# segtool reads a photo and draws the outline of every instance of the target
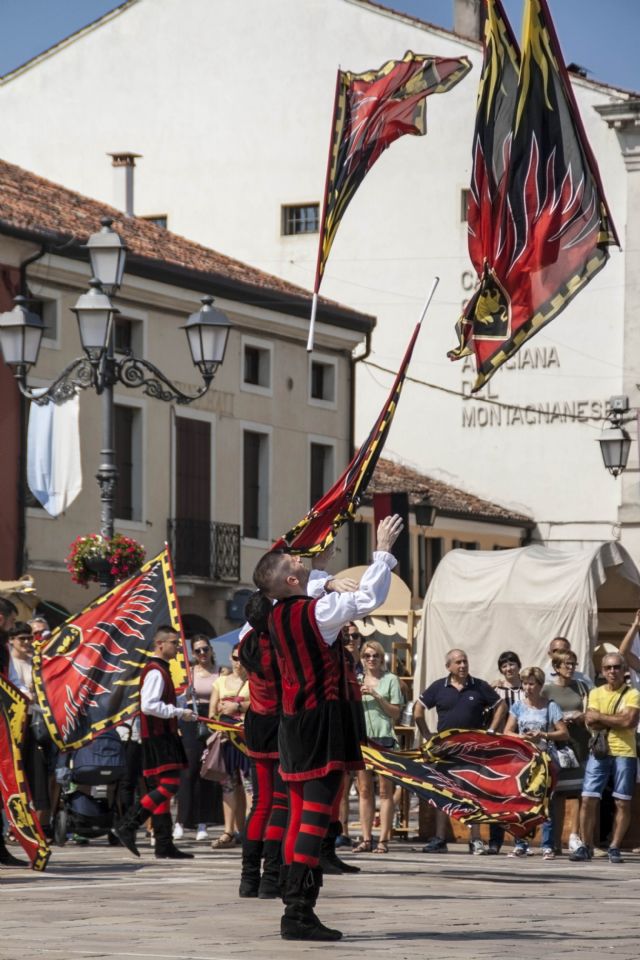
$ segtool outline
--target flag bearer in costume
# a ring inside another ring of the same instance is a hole
[[[378,526],[377,551],[356,592],[327,594],[312,600],[306,594],[309,575],[299,557],[274,551],[262,557],[254,572],[254,582],[265,598],[263,603],[282,678],[282,713],[279,730],[280,771],[289,793],[289,820],[284,844],[285,878],[283,899],[286,907],[281,922],[282,939],[310,940],[339,940],[342,934],[323,925],[313,911],[321,883],[319,864],[321,842],[328,829],[345,770],[363,769],[355,712],[349,694],[340,631],[348,621],[368,615],[386,599],[395,560],[390,551],[403,527],[400,516],[387,517]],[[271,608],[271,600],[280,601]]]
[[[160,626],[154,638],[154,655],[144,668],[141,675],[140,701],[143,772],[149,791],[114,828],[115,836],[136,856],[140,856],[135,842],[137,830],[151,814],[155,839],[155,857],[161,859],[191,859],[193,855],[179,850],[173,845],[170,807],[171,799],[178,791],[180,770],[187,766],[186,757],[178,730],[178,720],[197,721],[197,716],[192,710],[176,707],[176,694],[169,667],[170,661],[176,657],[180,635],[170,626]]]
[[[248,677],[250,704],[244,719],[245,744],[251,760],[253,802],[244,831],[242,868],[239,896],[245,898],[275,899],[280,896],[280,868],[282,864],[281,847],[287,822],[288,806],[286,789],[279,770],[278,735],[282,696],[280,672],[269,633],[268,616],[263,605],[263,595],[258,591],[249,600],[245,609],[247,623],[241,634],[239,657]],[[330,549],[314,560],[314,568],[310,573],[307,588],[309,597],[319,597],[326,591],[344,592],[358,588],[354,580],[338,580],[325,573],[324,568],[329,558]],[[346,864],[334,855],[329,867],[333,873],[359,872],[359,868]],[[262,856],[265,860],[261,877],[260,866]]]
[[[244,717],[245,742],[251,762],[253,802],[245,827],[243,840],[242,870],[239,891],[240,898],[258,897],[262,899],[275,899],[280,895],[279,880],[281,861],[281,845],[287,821],[287,802],[286,789],[279,773],[278,752],[278,732],[281,704],[281,687],[280,674],[268,631],[268,624],[263,612],[261,594],[255,594],[247,603],[245,614],[250,624],[242,636],[239,651],[240,661],[248,674],[250,705]],[[264,859],[263,873],[260,877],[260,867],[262,855]]]

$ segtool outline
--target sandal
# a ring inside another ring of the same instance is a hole
[[[361,853],[366,852],[371,853],[373,850],[373,842],[370,838],[369,840],[363,840],[356,846],[352,850],[353,853]]]
[[[231,847],[236,845],[236,840],[233,835],[225,831],[219,837],[212,841],[211,845],[211,849],[222,849]]]
[[[387,842],[383,841],[379,841],[376,847],[372,852],[375,854],[387,854],[389,851]]]

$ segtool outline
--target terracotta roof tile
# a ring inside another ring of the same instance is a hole
[[[456,516],[500,522],[519,523],[528,526],[533,526],[534,520],[529,516],[512,511],[412,469],[382,457],[378,462],[367,491],[367,499],[375,493],[408,492],[410,505],[414,505],[427,497],[443,513],[449,516]]]
[[[144,262],[173,267],[238,284],[249,291],[253,289],[276,296],[278,306],[286,312],[287,304],[310,303],[311,293],[305,289],[173,233],[145,219],[124,216],[122,212],[0,159],[0,233],[4,226],[10,230],[25,231],[37,238],[50,241],[73,239],[75,249],[85,243],[90,235],[100,228],[101,217],[113,217],[115,227],[129,248],[129,263]],[[348,324],[349,317],[360,327],[372,328],[376,319],[321,297],[320,302],[326,310],[340,314]]]

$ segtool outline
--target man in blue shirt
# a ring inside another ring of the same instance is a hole
[[[448,671],[447,676],[432,683],[420,696],[415,706],[415,720],[419,731],[425,739],[431,736],[424,717],[426,709],[435,709],[437,713],[437,732],[459,728],[468,729],[480,729],[484,727],[483,719],[487,710],[493,710],[489,726],[493,729],[500,727],[504,720],[507,709],[506,703],[486,681],[472,677],[469,673],[468,657],[462,649],[452,649],[447,654],[445,664]],[[434,853],[447,853],[446,837],[448,816],[442,811],[436,810],[436,833],[423,848],[423,852]],[[479,824],[471,827],[470,853],[482,855],[488,852],[479,835]]]

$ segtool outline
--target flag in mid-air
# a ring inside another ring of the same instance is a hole
[[[138,573],[97,599],[77,615],[70,618],[54,631],[49,641],[35,652],[33,664],[34,685],[39,704],[52,739],[60,749],[76,749],[107,729],[134,716],[139,709],[139,680],[141,671],[153,654],[153,638],[159,626],[170,625],[182,636],[182,632],[169,553],[166,547],[159,555],[145,563]],[[177,688],[183,687],[188,681],[186,661],[181,643],[176,660],[171,661],[172,677]]]
[[[448,354],[453,360],[474,352],[477,372],[474,393],[534,334],[553,319],[607,262],[609,245],[618,243],[605,198],[596,161],[589,146],[548,9],[546,0],[526,0],[522,55],[517,48],[500,0],[484,0],[484,60],[479,90],[468,215],[470,255],[480,283],[458,323],[459,346]]]
[[[390,392],[380,413],[368,437],[355,454],[347,468],[331,488],[311,509],[304,518],[273,545],[272,549],[286,548],[295,553],[309,555],[320,553],[330,545],[340,527],[349,519],[353,519],[372,476],[384,446],[397,406],[415,344],[421,325],[421,320],[416,325]]]
[[[500,824],[515,837],[524,837],[542,823],[548,815],[548,802],[554,783],[549,757],[534,745],[518,737],[471,730],[447,730],[433,736],[423,744],[421,751],[388,751],[362,745],[362,753],[367,765],[380,774],[409,789],[438,809],[466,824],[489,822]]]
[[[426,97],[431,94],[447,92],[472,69],[468,58],[441,58],[407,52],[401,60],[390,60],[377,70],[370,70],[359,74],[338,70],[331,145],[319,243],[316,278],[314,290],[318,291],[327,259],[341,219],[361,182],[385,149],[404,134],[422,135],[426,133]]]
[[[43,871],[51,853],[39,822],[33,812],[33,805],[23,766],[21,747],[24,741],[28,712],[28,701],[8,680],[0,676],[0,795],[6,816],[16,838],[27,854],[34,870]]]

